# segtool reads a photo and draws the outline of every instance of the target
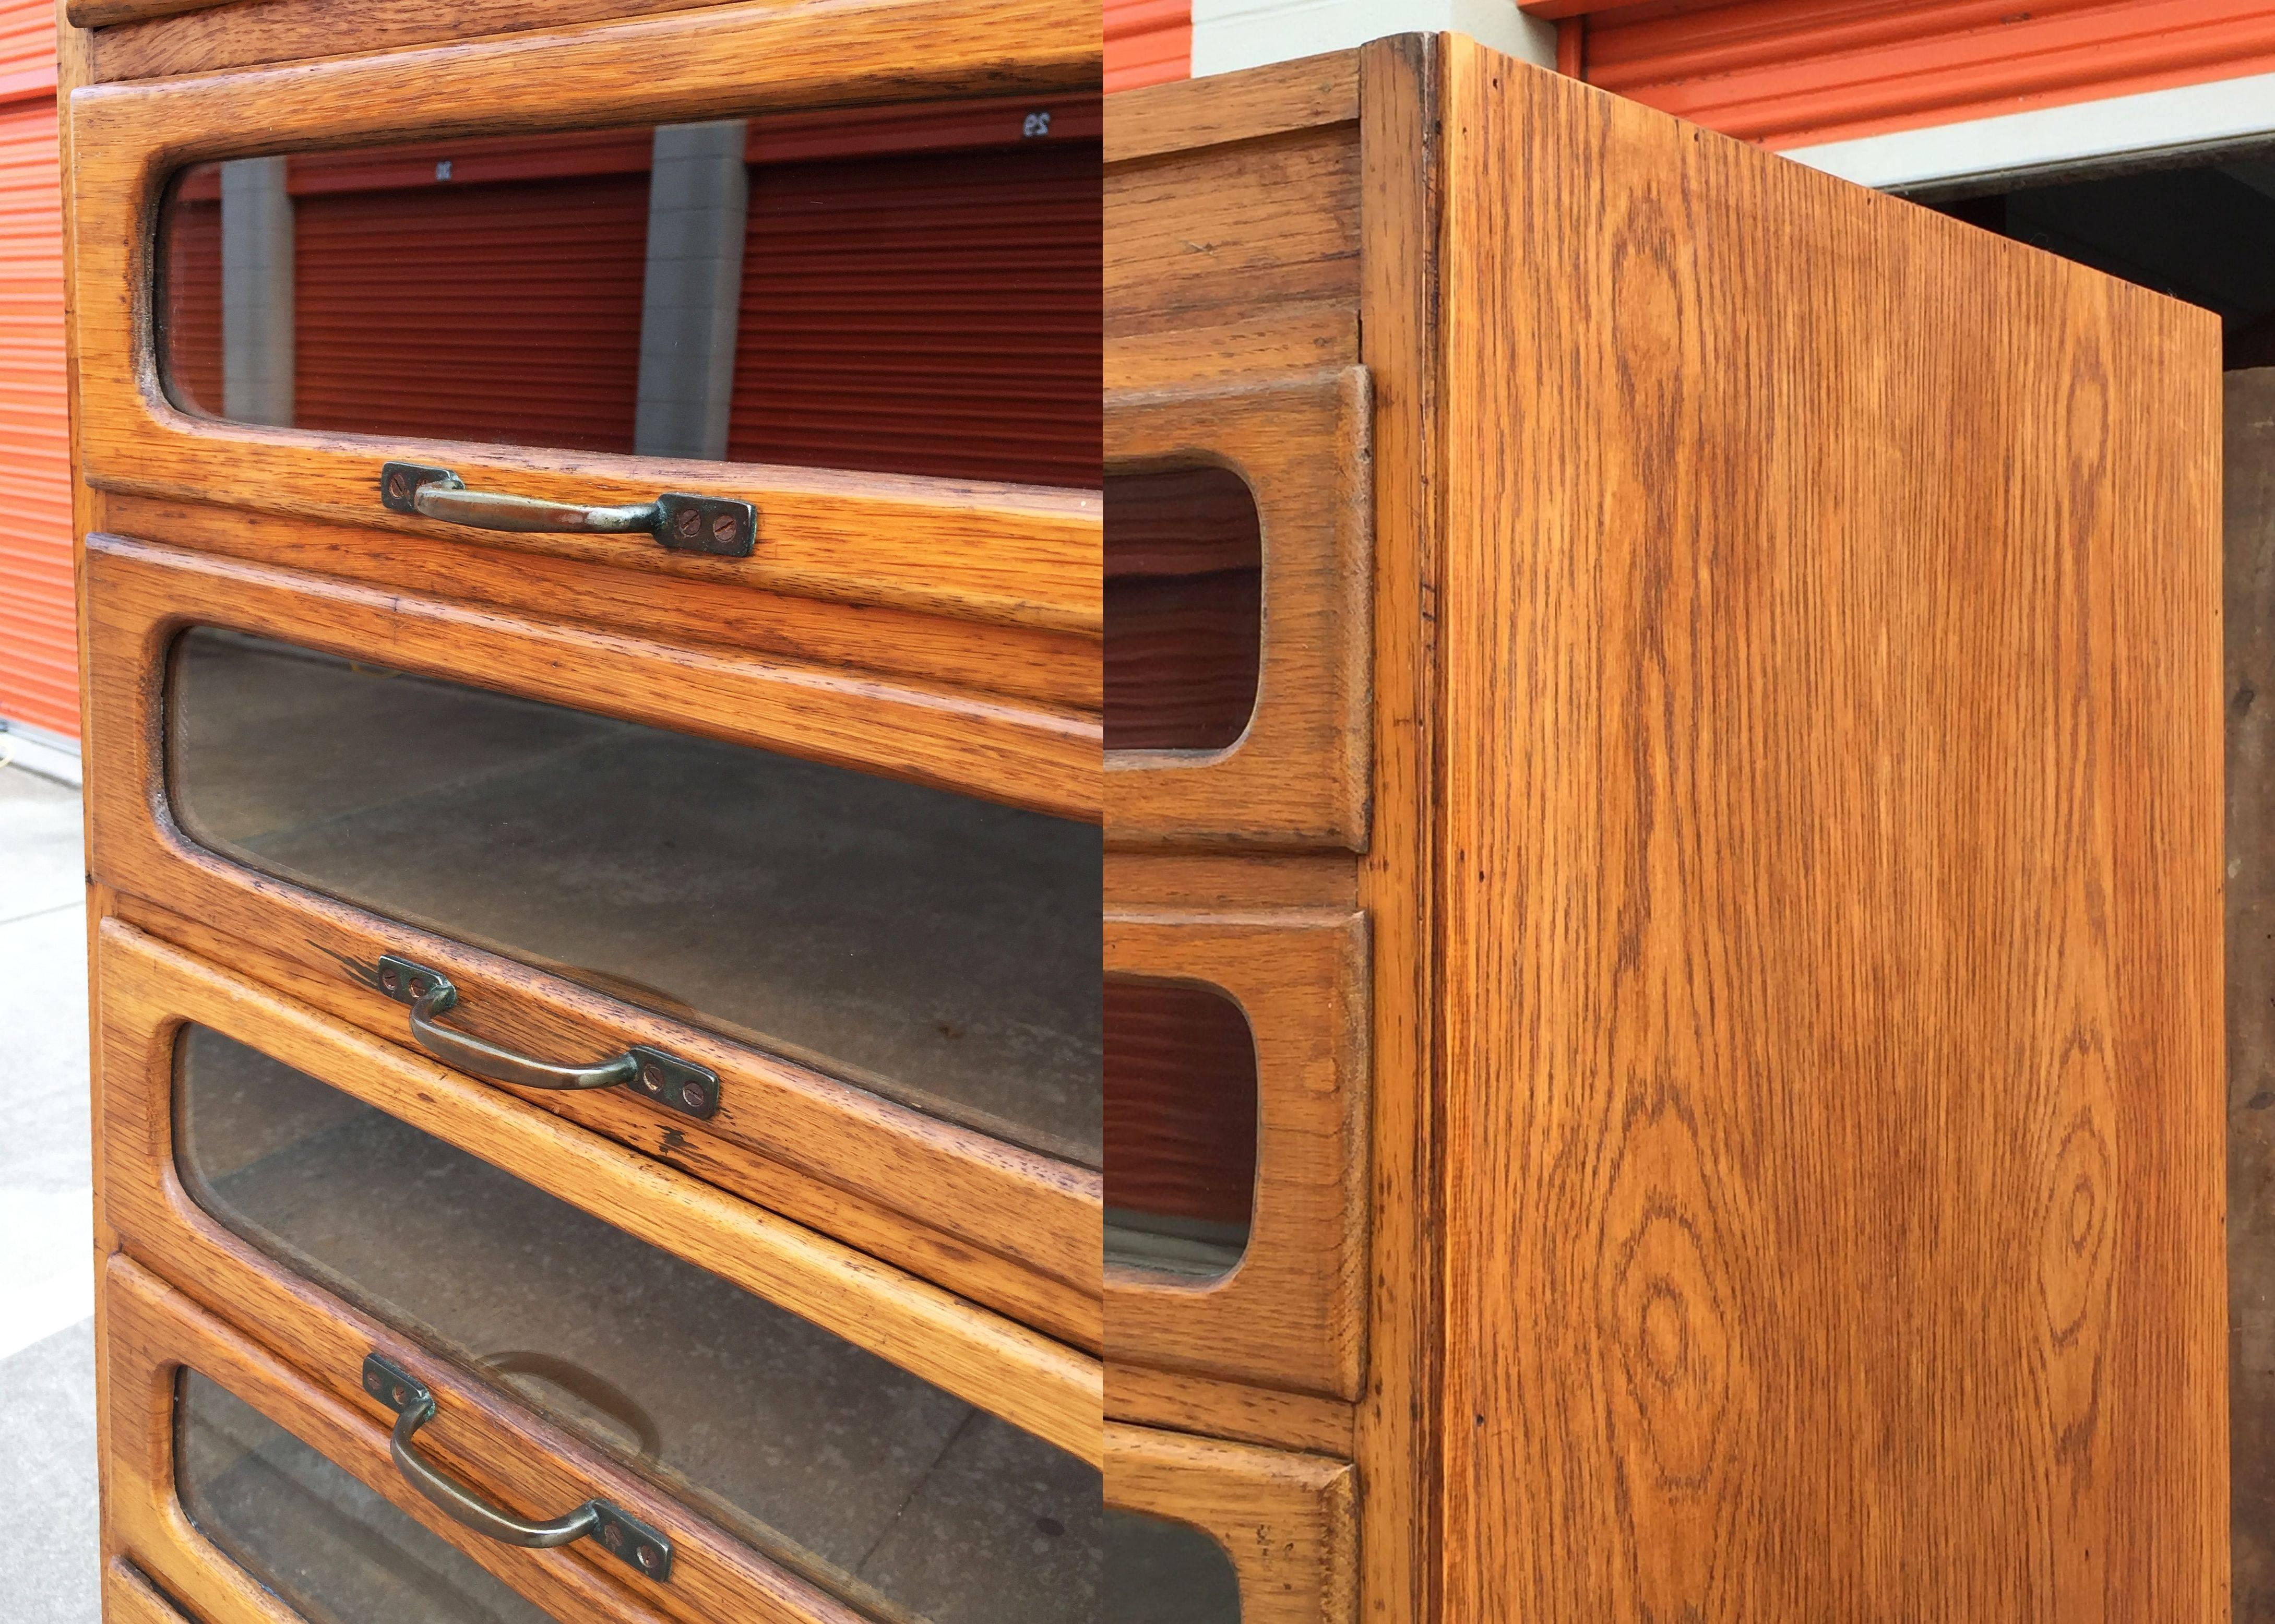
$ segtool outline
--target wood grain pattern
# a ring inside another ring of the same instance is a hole
[[[1361,55],[1362,150],[1367,209],[1362,256],[1364,361],[1376,382],[1374,519],[1376,539],[1373,797],[1382,814],[1357,871],[1358,892],[1370,918],[1372,975],[1369,1377],[1356,1412],[1353,1449],[1360,1479],[1361,1616],[1370,1624],[1439,1621],[1440,1429],[1445,1424],[1440,1371],[1444,1326],[1440,1102],[1433,1050],[1440,994],[1435,966],[1435,753],[1440,733],[1436,623],[1443,493],[1439,266],[1441,144],[1438,128],[1437,40],[1413,36],[1371,44]]]
[[[113,533],[429,596],[623,631],[673,646],[727,648],[1095,713],[1102,704],[1100,643],[1097,636],[974,623],[874,605],[832,602],[722,582],[677,578],[578,559],[483,546],[472,533],[445,540],[196,504],[115,495],[105,499],[105,528]]]
[[[1190,1371],[1348,1401],[1358,1394],[1365,1358],[1367,1012],[1366,922],[1361,916],[1256,913],[1184,916],[1132,910],[1106,916],[1106,966],[1108,975],[1198,980],[1221,989],[1241,1005],[1254,1036],[1258,1084],[1257,1186],[1248,1246],[1237,1269],[1201,1285],[1109,1267],[1105,1289],[1106,1354],[1115,1363]]]
[[[1187,1371],[1168,1372],[1108,1362],[1105,1372],[1105,1412],[1107,1418],[1202,1436],[1281,1447],[1348,1459],[1354,1451],[1354,1407],[1346,1402],[1215,1379]]]
[[[174,1470],[175,1396],[178,1371],[191,1368],[219,1384],[566,1624],[664,1624],[669,1615],[654,1604],[661,1587],[627,1570],[621,1582],[571,1551],[526,1552],[484,1539],[451,1521],[397,1475],[389,1454],[387,1425],[316,1388],[268,1350],[120,1255],[110,1260],[100,1286],[107,1311],[98,1358],[104,1368],[111,1446],[104,1465],[111,1491],[110,1521],[126,1555],[208,1624],[303,1624],[301,1620],[194,1528],[176,1494]],[[857,1624],[843,1610],[750,1613],[754,1624]]]
[[[1281,906],[1350,909],[1359,904],[1358,880],[1352,861],[1347,856],[1307,854],[1242,855],[1162,849],[1107,852],[1104,867],[1104,900],[1108,910],[1122,906],[1154,907],[1180,911],[1237,910],[1252,907]]]
[[[448,8],[406,7],[389,0],[71,0],[71,10],[102,30],[94,37],[94,77],[101,81],[146,79],[411,47],[495,34],[691,10],[719,0],[457,0]]]
[[[1115,94],[1107,104],[1106,162],[1122,163],[1331,125],[1355,124],[1360,110],[1359,52],[1346,50],[1274,64],[1221,79],[1181,81]]]
[[[536,1054],[612,1054],[633,1043],[651,1043],[713,1068],[725,1084],[720,1114],[700,1126],[620,1099],[533,1092],[533,1101],[756,1197],[762,1175],[736,1146],[916,1220],[970,1255],[968,1264],[938,1252],[953,1288],[1003,1305],[1037,1296],[986,1263],[998,1256],[1061,1285],[1033,1321],[1085,1346],[1098,1346],[1100,1175],[922,1114],[802,1067],[544,972],[270,879],[191,843],[166,810],[160,721],[165,626],[193,601],[179,578],[140,576],[100,549],[87,646],[93,657],[88,760],[89,868],[99,879],[261,955],[263,974],[376,1032],[400,1039],[402,1008],[367,990],[344,1002],[311,986],[347,986],[339,962],[371,963],[382,951],[409,952],[451,977],[463,992],[458,1023],[482,1038]],[[277,604],[276,626],[304,638],[318,634],[308,601],[296,596]],[[380,648],[398,624],[390,615],[367,616],[347,647]],[[244,593],[223,593],[212,604],[228,620],[248,605]],[[465,651],[437,648],[442,670]],[[183,945],[216,951],[217,940],[200,937]]]
[[[1106,758],[1107,833],[1109,843],[1364,848],[1371,752],[1372,396],[1364,368],[1309,377],[1108,397],[1105,450],[1109,471],[1206,463],[1229,467],[1249,483],[1261,523],[1265,559],[1261,665],[1254,710],[1245,731],[1227,751],[1113,750]],[[1109,679],[1119,656],[1107,649]]]
[[[96,617],[88,631],[99,654],[115,654],[125,668],[94,672],[98,694],[106,680],[154,681],[172,634],[188,624],[211,624],[258,633],[301,646],[737,744],[744,744],[1092,821],[1098,818],[1100,729],[1094,719],[1075,712],[908,682],[879,679],[835,667],[639,638],[543,616],[490,609],[107,535],[88,537],[87,580]]]
[[[1111,1424],[1107,1428],[1106,1499],[1109,1506],[1187,1524],[1211,1535],[1229,1552],[1240,1581],[1242,1624],[1350,1624],[1356,1570],[1353,1474],[1349,1463]]]
[[[1445,531],[1435,623],[1444,666],[1438,875],[1444,1139],[1443,1619],[1811,1620],[1896,1612],[1930,1620],[2221,1620],[2227,1613],[2221,1049],[2218,330],[2202,313],[1450,38],[1443,44]]]
[[[1095,635],[1099,622],[1097,495],[1011,486],[359,437],[234,425],[187,416],[164,402],[152,364],[148,215],[166,175],[180,162],[253,150],[556,129],[590,121],[596,103],[617,122],[684,121],[805,106],[1095,88],[1100,46],[1097,19],[1050,0],[771,0],[705,7],[660,18],[283,67],[79,90],[72,98],[77,343],[87,363],[79,385],[81,466],[95,487],[175,501],[200,501],[449,540],[453,527],[383,512],[375,498],[382,462],[400,457],[455,468],[470,486],[579,502],[639,502],[667,489],[741,496],[759,507],[760,542],[751,560],[723,560],[667,552],[644,538],[525,538],[532,553],[602,561],[677,579],[739,583],[773,592]]]
[[[314,1076],[778,1305],[1085,1460],[1098,1462],[1101,1379],[1097,1363],[844,1246],[488,1087],[182,953],[114,920],[102,930],[106,1054],[115,1068],[103,1129],[113,1217],[130,1247],[170,1270],[187,1270],[193,1235],[218,1245],[223,1233],[188,1200],[173,1169],[170,1109],[172,1031],[185,1021],[210,1028]]]
[[[105,1624],[186,1624],[185,1616],[163,1598],[145,1576],[129,1562],[114,1559],[105,1564],[102,1579],[102,1599]]]

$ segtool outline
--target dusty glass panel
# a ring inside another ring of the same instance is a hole
[[[1246,1248],[1255,1191],[1258,1116],[1258,1073],[1252,1031],[1241,1007],[1216,988],[1197,984],[1115,976],[1105,983],[1105,1248],[1108,1265],[1201,1278],[1221,1276],[1236,1265]]]
[[[177,1389],[175,1483],[183,1507],[201,1533],[311,1624],[547,1624],[550,1617],[370,1488],[217,1384],[194,1371],[184,1371]]]
[[[190,1028],[179,1045],[175,1114],[178,1165],[196,1201],[256,1247],[556,1419],[775,1560],[888,1624],[1060,1624],[1096,1613],[1102,1513],[1100,1475],[1087,1464],[790,1313],[674,1258],[384,1113],[205,1028]]]
[[[1094,826],[348,661],[234,633],[199,628],[178,641],[168,715],[172,810],[193,838],[243,863],[385,915],[485,947],[815,1067],[929,1113],[1090,1167],[1100,1159],[1100,831]]]
[[[1100,112],[1095,96],[1054,102],[1002,99],[787,114],[690,125],[471,139],[196,162],[174,177],[160,217],[157,296],[161,370],[174,404],[202,415],[317,430],[1096,487],[1099,482],[1102,281]]]
[[[1102,1624],[1239,1624],[1242,1610],[1236,1573],[1228,1553],[1212,1537],[1190,1525],[1111,1508],[1106,1513]]]

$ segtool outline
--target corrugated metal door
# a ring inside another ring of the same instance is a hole
[[[1189,76],[1191,43],[1191,0],[1104,0],[1104,87],[1108,93],[1184,79]]]
[[[1600,0],[1540,0],[1524,8],[1537,15],[1572,19],[1580,70],[1588,81],[1727,133],[1779,147],[1808,145],[2275,71],[2275,0],[1651,0],[1647,4],[1608,4]]]
[[[749,215],[729,455],[740,460],[1096,488],[1100,480],[1102,247],[1098,108],[1052,108],[1048,133],[1023,139],[1020,109],[986,110],[1005,145],[974,148],[977,134],[949,124],[930,132],[900,130],[896,140],[951,142],[959,147],[793,162],[781,135],[753,125]],[[864,152],[862,132],[813,131],[803,145]]]
[[[64,347],[62,250],[56,106],[50,93],[0,108],[0,716],[75,738],[79,732],[72,555],[72,517]],[[24,26],[23,8],[12,8],[0,21],[0,94],[5,94],[24,40],[37,32]],[[23,70],[51,88],[52,65]],[[52,51],[52,23],[47,23],[46,49]]]
[[[634,436],[648,202],[649,136],[644,132],[512,141],[488,140],[292,162],[288,185],[294,200],[297,345],[294,422],[299,427],[630,452]]]

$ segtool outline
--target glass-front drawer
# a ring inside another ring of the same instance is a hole
[[[170,806],[193,839],[247,865],[404,922],[497,952],[822,1071],[926,1114],[1087,1168],[1100,1162],[1100,831],[1092,825],[325,654],[241,633],[198,627],[178,639],[167,709]]]
[[[1053,1624],[1091,1616],[1098,1605],[1103,1511],[1100,1473],[1088,1464],[774,1304],[729,1284],[420,1129],[207,1027],[189,1026],[175,1048],[174,1160],[193,1201],[253,1248],[522,1401],[787,1569],[870,1617],[899,1624]]]
[[[198,1531],[311,1624],[552,1624],[552,1617],[323,1455],[214,1380],[187,1367],[178,1374],[175,1415],[175,1481],[181,1505]]]
[[[1111,1507],[1106,1513],[1104,1556],[1105,1593],[1103,1624],[1243,1624],[1239,1578],[1229,1554],[1217,1540],[1190,1524]]]

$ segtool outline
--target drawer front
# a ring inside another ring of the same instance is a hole
[[[186,1616],[153,1587],[148,1578],[126,1561],[114,1559],[106,1564],[102,1580],[105,1624],[183,1624]]]
[[[81,462],[95,490],[584,561],[680,581],[919,611],[962,623],[1096,635],[1098,509],[1087,385],[1096,338],[1096,24],[1047,0],[929,0],[881,8],[848,50],[845,20],[826,5],[707,7],[611,26],[79,91],[70,103],[78,302]],[[930,253],[872,260],[895,288],[811,263],[833,217],[961,186],[1012,231],[1036,230],[1007,274],[1033,282],[1011,333],[964,330],[935,281],[957,264],[965,284],[999,287],[1007,271],[920,210],[896,226],[893,243],[937,235]],[[532,499],[519,515],[475,514],[383,479],[390,462],[448,471],[469,494]],[[381,284],[411,245],[435,266],[395,293]],[[1017,354],[1019,386],[960,357]],[[628,507],[641,516],[569,519],[559,510]],[[908,422],[893,435],[874,427],[889,396]],[[876,338],[914,311],[941,325]],[[848,374],[862,377],[868,412],[849,400]],[[705,502],[749,503],[739,519]],[[1016,440],[1033,455],[989,457]]]
[[[88,546],[94,669],[92,869],[151,930],[225,959],[400,1042],[414,1013],[381,982],[386,956],[447,978],[457,997],[431,1025],[540,1059],[576,1063],[650,1048],[718,1078],[690,1107],[682,1076],[527,1097],[748,1196],[858,1233],[946,1284],[1094,1348],[1098,1258],[1096,829],[1084,824],[753,747],[749,713],[722,702],[709,716],[710,742],[674,730],[702,693],[681,658],[505,617],[463,617],[400,594],[378,603],[314,578],[98,536]],[[463,669],[522,684],[510,698],[458,680]],[[455,1063],[518,1076],[450,1048]],[[614,714],[528,702],[573,699]]]
[[[387,1426],[315,1386],[283,1361],[125,1258],[113,1255],[102,1280],[107,1502],[110,1530],[128,1559],[206,1624],[298,1624],[351,1616],[369,1624],[666,1624],[671,1615],[569,1552],[522,1550],[478,1538],[421,1497],[395,1471]],[[162,1605],[146,1587],[117,1618]],[[819,1624],[828,1614],[777,1613],[771,1618]],[[113,1595],[131,1583],[114,1571],[108,1588]]]
[[[1116,843],[1221,843],[1255,847],[1365,849],[1371,770],[1372,397],[1363,367],[1292,378],[1109,396],[1107,416],[1106,664],[1107,832]],[[1175,482],[1181,472],[1209,473],[1218,488]],[[1229,709],[1218,696],[1239,684]]]
[[[521,1507],[606,1499],[667,1534],[674,1547],[661,1605],[698,1619],[825,1595],[849,1617],[1053,1620],[1094,1586],[1098,1382],[1095,1364],[825,1240],[683,1181],[659,1189],[614,1147],[110,925],[102,937],[103,1056],[110,1107],[106,1200],[124,1247],[215,1302],[342,1400],[367,1402],[366,1356],[378,1352],[434,1389],[437,1442],[498,1500]],[[1045,1552],[1029,1550],[1045,1524],[1061,1530]]]
[[[1348,1462],[1109,1423],[1107,1441],[1106,1494],[1108,1515],[1104,1576],[1115,1624],[1348,1624],[1355,1618],[1357,1559],[1354,1469]]]
[[[1177,914],[1132,910],[1108,913],[1104,932],[1108,980],[1106,1348],[1113,1363],[1198,1372],[1346,1401],[1357,1399],[1364,1379],[1367,1243],[1368,955],[1364,917],[1348,913]]]

